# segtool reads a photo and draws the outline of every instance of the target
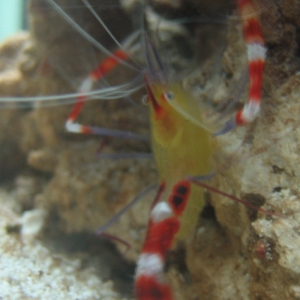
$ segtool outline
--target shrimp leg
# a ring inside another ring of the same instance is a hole
[[[119,49],[114,52],[108,57],[84,79],[79,89],[79,95],[75,104],[65,124],[65,127],[67,131],[75,133],[92,134],[96,134],[98,135],[123,138],[139,140],[146,140],[150,139],[146,136],[130,132],[90,126],[74,123],[82,109],[84,104],[87,100],[87,95],[91,90],[94,83],[99,80],[103,78],[106,74],[117,66],[120,61],[128,60],[128,55],[123,50],[119,50]]]
[[[243,19],[243,24],[244,36],[247,46],[247,55],[249,70],[250,85],[249,92],[249,99],[242,109],[241,109],[236,113],[235,117],[227,122],[224,129],[216,134],[223,134],[237,126],[245,125],[254,120],[258,114],[260,109],[261,96],[262,80],[263,72],[267,49],[264,44],[260,22],[256,12],[256,9],[252,0],[237,0],[237,5],[240,11],[240,13]]]

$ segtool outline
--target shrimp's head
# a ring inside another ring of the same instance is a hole
[[[197,121],[201,124],[201,119],[200,112],[196,122],[193,122],[189,116],[193,114],[195,121],[197,110],[190,105],[193,100],[192,95],[184,90],[179,83],[175,83],[165,86],[155,83],[149,83],[145,77],[148,94],[148,101],[150,108],[150,116],[152,132],[152,146],[159,170],[164,179],[171,170],[181,173],[180,178],[186,175],[207,174],[209,168],[205,165],[203,169],[203,163],[201,157],[208,157],[211,151],[210,146],[210,135],[208,131],[201,126],[198,126]],[[188,116],[183,115],[180,110],[173,108],[178,107],[188,113]]]
[[[167,89],[163,86],[158,84],[150,84],[146,81],[147,88],[148,92],[148,101],[150,108],[150,116],[152,128],[152,135],[153,141],[160,144],[164,147],[168,146],[169,147],[175,146],[180,140],[181,131],[180,129],[180,125],[182,117],[173,109],[169,102],[170,101],[174,101],[178,94],[174,91],[175,85],[172,86],[172,89]]]

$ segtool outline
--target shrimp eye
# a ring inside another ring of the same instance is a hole
[[[165,92],[164,95],[167,101],[170,101],[174,99],[174,97],[175,97],[173,92],[171,91],[167,91],[169,92]]]

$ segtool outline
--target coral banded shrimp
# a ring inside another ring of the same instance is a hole
[[[140,257],[137,264],[135,287],[136,291],[136,298],[140,300],[169,300],[174,299],[172,291],[164,277],[167,253],[183,238],[188,236],[185,226],[186,222],[196,224],[198,217],[204,206],[204,190],[198,186],[192,186],[191,182],[187,180],[187,176],[199,176],[208,175],[210,168],[211,145],[208,131],[200,125],[202,116],[193,119],[195,107],[189,105],[194,100],[186,100],[192,97],[177,85],[169,84],[167,79],[162,77],[163,71],[151,66],[151,61],[148,57],[150,74],[146,73],[145,78],[148,94],[148,101],[150,105],[150,114],[152,137],[152,147],[158,169],[160,181],[159,189],[151,210],[149,223],[145,241]],[[243,109],[239,110],[230,126],[241,125],[253,120],[259,109],[261,83],[263,66],[265,57],[265,49],[259,21],[254,17],[244,22],[244,30],[247,43],[250,77],[250,98],[249,103]],[[238,3],[242,14],[248,11],[254,12],[251,1],[242,1]],[[156,53],[151,53],[151,48],[149,57],[158,57]],[[160,62],[155,60],[154,65],[161,66]],[[223,134],[228,128],[222,130]]]
[[[69,223],[67,226],[70,226],[67,230],[73,231],[71,230],[75,228],[74,227],[78,226],[78,227],[74,229],[80,230],[82,225],[78,223],[83,223],[87,221],[88,217],[92,218],[91,217],[92,211],[91,213],[91,208],[89,208],[82,203],[80,203],[80,205],[72,203],[70,203],[70,199],[75,194],[76,196],[76,192],[73,192],[73,195],[71,193],[71,197],[68,193],[64,198],[63,201],[65,205],[64,209],[65,209],[62,213],[65,217],[67,220],[69,212],[67,208],[73,208],[75,212],[77,210],[77,213],[81,212],[81,215],[84,210],[89,210],[90,216],[86,215],[86,218],[80,219],[79,220],[80,216],[76,221],[76,224],[69,224],[71,223],[72,223],[72,218],[69,219]],[[232,219],[234,222],[229,223],[229,220],[227,224],[232,224],[228,227],[232,226],[233,227],[233,223],[235,223],[236,227],[236,228],[240,228],[242,223],[244,227],[245,227],[249,226],[249,222],[247,218],[244,218],[239,224],[237,217],[238,216],[233,217],[231,216],[235,214],[236,210],[230,208],[228,215],[220,213],[219,212],[218,218],[222,223],[226,217],[227,220]],[[81,169],[80,171],[76,170],[77,166],[74,162],[75,161],[71,161],[70,164],[72,167],[71,171],[75,173],[77,172],[77,176],[75,176],[74,185],[74,187],[76,183],[78,186],[80,182],[81,185],[83,181],[80,177],[80,172],[84,173]],[[81,154],[81,160],[85,160],[87,155],[92,155],[92,151],[87,150],[83,150],[83,147],[81,147],[77,146],[77,155]],[[236,274],[243,274],[243,272],[240,273],[235,271],[238,268],[232,268],[233,273],[229,275],[223,270],[226,269],[222,267],[218,269],[223,271],[224,272],[220,272],[223,276],[229,278],[232,282],[232,277],[235,272],[235,278],[236,278],[240,277]],[[49,143],[53,148],[53,144],[54,144],[54,148],[58,141],[54,134],[51,136],[51,128],[47,130],[50,131],[50,137],[52,137],[53,138],[47,138],[45,143],[49,148]],[[86,190],[83,189],[82,195],[85,200],[87,200],[91,201],[90,197],[90,193],[88,196]],[[238,232],[239,233],[235,232],[238,230],[233,228],[230,234],[229,232],[230,237],[231,237],[235,235],[242,235],[242,233]],[[91,176],[93,175],[98,176],[95,174],[91,174],[94,172],[92,172],[89,174],[85,173],[86,174],[82,176],[85,176],[88,180],[92,180]],[[207,270],[206,276],[209,277],[211,276],[216,278],[219,272],[212,273],[212,276]],[[242,264],[244,262],[242,258],[240,256],[236,255],[237,259],[234,261],[237,261]],[[199,288],[198,291],[195,286],[193,286],[192,291],[188,292],[191,293],[189,294],[199,292]],[[241,298],[239,292],[236,293],[238,294],[233,295],[232,298],[235,299]],[[43,71],[48,72],[49,70],[47,63],[44,66]],[[67,186],[66,181],[62,180],[63,178],[64,177],[60,177],[61,181],[61,184],[65,184],[69,189],[69,186]],[[189,269],[193,270],[193,265],[192,260],[190,260],[189,267]],[[214,240],[212,240],[210,244],[211,244],[215,247],[213,248],[218,248]],[[235,176],[241,176],[239,175],[243,173],[240,169],[239,172],[236,172]],[[98,199],[104,195],[99,192],[96,196],[98,197]],[[223,190],[227,190],[231,189],[231,187],[227,185]],[[89,229],[93,228],[97,228],[94,226],[98,226],[99,225],[92,224]],[[41,169],[46,166],[40,163],[39,168]],[[53,171],[54,166],[50,166],[49,172]],[[219,176],[218,175],[217,180],[226,180]],[[211,261],[213,259],[209,255],[207,261]],[[179,283],[178,287],[182,287],[182,290],[184,290],[184,287],[181,286],[183,285]],[[278,173],[282,169],[280,164],[277,170],[279,169]],[[97,184],[95,179],[93,183],[95,185],[100,183],[98,181]],[[257,224],[256,227],[258,231],[262,229],[258,229],[259,225],[260,224]],[[241,276],[245,279],[243,283],[247,282],[245,276]],[[129,176],[130,175],[126,174],[126,178],[122,180],[126,180]],[[60,173],[58,172],[63,170],[62,169],[58,170],[55,170],[55,172]],[[135,179],[132,179],[127,182],[131,182],[136,180]],[[67,150],[64,155],[66,156],[70,156],[70,154],[66,154]],[[119,161],[117,165],[120,167],[121,163]],[[214,254],[216,250],[210,249]],[[197,274],[197,271],[194,270],[193,274]],[[202,272],[202,279],[205,278],[205,274],[204,276]],[[224,135],[224,136],[220,138],[228,138],[228,137]],[[278,176],[277,181],[280,182],[280,178]],[[147,171],[146,170],[144,174],[145,174],[149,175]],[[180,298],[183,299],[187,299],[184,296]],[[89,71],[94,68],[94,66],[88,70]],[[52,189],[51,193],[53,193],[53,187],[52,185]],[[235,215],[239,215],[243,213],[238,213]],[[252,282],[253,287],[256,284]],[[84,151],[88,153],[80,153]],[[95,212],[98,214],[98,210],[97,212],[95,208]],[[98,215],[98,219],[102,218]],[[220,263],[220,259],[216,261]],[[44,158],[45,156],[45,152],[47,151],[44,151]],[[230,258],[234,257],[229,255],[228,257],[230,256]],[[233,267],[234,264],[229,265]],[[212,282],[208,280],[207,280],[206,282]],[[227,285],[225,284],[222,286],[224,287]],[[64,116],[68,114],[66,113],[65,112]],[[235,165],[236,164],[233,164],[233,169]],[[89,123],[85,122],[83,123],[87,124]],[[232,148],[230,152],[234,152],[232,150]],[[243,163],[247,163],[244,160]],[[65,161],[64,164],[68,164]],[[252,191],[255,191],[254,187]],[[78,209],[75,206],[79,206]],[[225,247],[221,249],[225,249],[227,247]],[[177,278],[177,284],[179,280]],[[207,299],[212,299],[212,297],[211,297]],[[264,194],[263,190],[261,193]],[[225,253],[231,252],[228,250],[227,249],[228,252]],[[71,148],[69,148],[69,153]],[[176,282],[174,286],[176,287]],[[52,157],[49,153],[49,156]],[[118,188],[120,187],[117,184]],[[228,299],[228,293],[226,296],[227,296]],[[174,280],[176,281],[176,277]],[[195,282],[193,279],[193,283]],[[113,209],[117,210],[116,208]],[[204,286],[203,291],[205,288]],[[34,154],[39,154],[37,153],[36,153]],[[47,192],[50,193],[50,191]],[[132,195],[129,196],[132,197]],[[188,251],[193,251],[191,250],[190,250]],[[242,280],[242,279],[243,278],[239,279]],[[260,292],[263,293],[263,291]],[[54,136],[54,141],[53,139]],[[73,228],[71,227],[74,226]],[[203,273],[203,268],[202,271]]]

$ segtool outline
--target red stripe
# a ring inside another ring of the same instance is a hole
[[[243,110],[239,110],[236,115],[235,118],[235,122],[238,126],[245,125],[247,123],[242,116],[242,114]]]
[[[251,18],[247,20],[244,25],[244,29],[245,39],[247,43],[251,43],[256,42],[263,45],[264,43],[262,36],[262,31],[261,26],[259,22],[256,18]]]
[[[70,114],[68,118],[68,120],[71,120],[72,122],[76,119],[80,112],[84,104],[86,97],[84,96],[79,96],[76,103],[74,105]]]
[[[173,300],[171,288],[167,285],[159,282],[154,278],[149,276],[141,275],[136,279],[135,286],[135,291],[136,299],[139,300]]]
[[[250,89],[249,96],[251,101],[260,102],[261,95],[262,81],[263,70],[264,66],[264,62],[261,60],[253,62],[252,61],[249,65],[250,81]]]
[[[107,57],[97,68],[92,71],[90,75],[93,79],[94,80],[98,80],[102,78],[107,73],[113,69],[113,68],[119,64],[120,60],[122,61],[127,59],[129,57],[128,56],[124,51],[119,49],[114,52],[113,51],[113,56]]]
[[[155,113],[156,119],[161,119],[163,115],[162,116],[163,111],[163,107],[159,105],[154,95],[150,85],[149,85],[147,77],[144,74],[144,80],[146,85],[148,96],[148,100],[152,106]]]
[[[247,5],[253,5],[252,2],[252,0],[237,0],[237,4],[238,6],[241,10]]]
[[[93,134],[94,133],[92,129],[88,126],[81,125],[81,133],[86,134]]]
[[[144,245],[141,253],[148,253],[157,254],[161,256],[164,261],[166,254],[167,250],[171,248],[173,240],[180,227],[180,221],[175,217],[171,217],[159,222],[155,223],[150,220],[146,237]]]

